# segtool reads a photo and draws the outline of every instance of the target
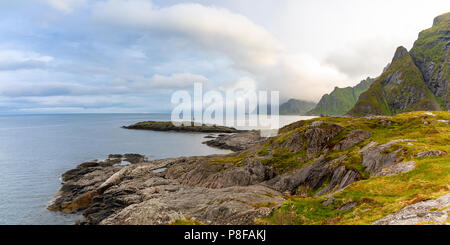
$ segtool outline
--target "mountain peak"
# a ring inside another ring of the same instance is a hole
[[[434,26],[438,25],[443,22],[448,21],[450,21],[450,12],[443,14],[434,18],[433,25]]]
[[[406,48],[402,46],[398,47],[392,60],[391,64],[392,64],[397,60],[401,58],[405,55],[409,53],[408,52]]]

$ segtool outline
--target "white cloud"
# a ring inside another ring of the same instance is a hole
[[[0,71],[9,70],[33,69],[45,67],[49,62],[53,61],[53,57],[43,55],[33,52],[24,51],[16,50],[0,50]]]
[[[69,13],[73,11],[74,9],[83,5],[88,1],[85,0],[41,0],[55,9],[61,11],[65,13]]]
[[[148,84],[150,88],[169,89],[177,89],[192,88],[194,83],[202,83],[207,86],[208,79],[202,75],[198,75],[189,73],[182,73],[180,74],[173,74],[169,76],[165,76],[156,74],[150,80]]]
[[[121,88],[130,92],[139,93],[154,92],[160,90],[170,91],[178,89],[186,89],[193,88],[194,83],[202,83],[204,87],[209,87],[209,80],[205,77],[201,75],[188,73],[176,73],[168,76],[156,74],[151,77],[146,77],[137,75],[129,76],[131,75],[126,76],[118,77],[114,79],[109,83],[112,87]]]
[[[233,62],[234,68],[248,73],[251,78],[256,81],[259,89],[274,90],[280,90],[282,97],[295,97],[310,100],[318,100],[323,93],[329,90],[329,83],[344,81],[347,77],[331,66],[321,63],[309,56],[289,54],[281,43],[267,30],[251,21],[245,16],[233,13],[223,8],[209,7],[197,4],[182,3],[163,8],[153,5],[150,1],[136,0],[110,0],[96,4],[92,11],[97,19],[117,26],[136,29],[140,31],[159,32],[179,38],[186,38],[194,42],[206,50],[218,52],[230,58]]]

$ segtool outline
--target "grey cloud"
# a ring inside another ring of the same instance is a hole
[[[0,71],[12,71],[17,70],[36,69],[43,69],[47,66],[47,62],[36,60],[27,60],[23,61],[12,61],[10,62],[0,61]]]

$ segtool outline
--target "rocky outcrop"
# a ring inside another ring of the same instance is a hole
[[[306,139],[306,146],[308,159],[314,156],[322,150],[327,144],[332,139],[340,133],[343,129],[342,127],[336,124],[327,123],[320,121],[315,121],[310,125],[309,129],[305,131],[304,136]]]
[[[235,151],[235,152],[245,150],[249,148],[262,141],[264,138],[261,137],[261,132],[256,130],[228,135],[222,135],[217,137],[212,140],[204,142],[207,145],[213,147]]]
[[[266,182],[265,184],[281,192],[286,192],[290,194],[296,194],[297,190],[300,186],[304,187],[308,187],[312,190],[316,190],[323,186],[327,179],[331,177],[330,183],[317,193],[317,195],[321,195],[333,190],[339,190],[349,185],[354,182],[362,179],[362,177],[359,173],[344,166],[339,166],[339,163],[343,161],[346,157],[342,157],[333,161],[327,161],[323,158],[319,158],[311,164],[304,167],[292,173],[278,176]]]
[[[435,199],[422,201],[408,206],[399,211],[373,223],[375,225],[406,225],[429,224],[449,224],[450,202],[450,194],[448,194]]]
[[[400,140],[396,140],[380,145],[375,142],[370,143],[364,147],[359,151],[363,156],[363,160],[362,165],[366,167],[366,171],[375,176],[385,175],[399,171],[407,170],[409,171],[413,169],[415,165],[411,163],[403,163],[403,165],[399,165],[402,159],[401,155],[404,148],[396,144],[406,142],[412,142],[414,140],[402,139]]]

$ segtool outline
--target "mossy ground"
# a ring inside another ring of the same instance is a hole
[[[438,197],[445,194],[450,193],[450,156],[416,158],[417,153],[428,150],[439,150],[450,152],[450,126],[444,122],[450,120],[450,112],[431,112],[435,115],[428,115],[424,112],[403,113],[393,117],[382,117],[374,119],[358,118],[343,118],[333,117],[321,118],[295,123],[280,130],[281,134],[271,141],[274,142],[297,126],[301,127],[317,120],[321,120],[338,124],[349,129],[362,129],[371,132],[373,136],[369,139],[343,152],[330,152],[327,157],[334,158],[346,153],[350,156],[344,165],[357,169],[363,175],[365,170],[361,168],[361,156],[356,153],[361,147],[371,141],[375,141],[380,144],[386,143],[398,139],[409,139],[414,141],[395,144],[390,150],[402,149],[404,161],[415,160],[417,168],[410,172],[387,177],[370,177],[364,174],[365,179],[354,183],[341,192],[334,195],[335,200],[333,204],[326,206],[320,204],[328,198],[324,197],[309,197],[303,198],[299,195],[289,197],[288,201],[281,207],[273,212],[269,217],[256,221],[261,224],[369,224],[391,213],[396,212],[406,206],[421,201]],[[358,202],[356,208],[346,211],[338,209],[348,202]]]

